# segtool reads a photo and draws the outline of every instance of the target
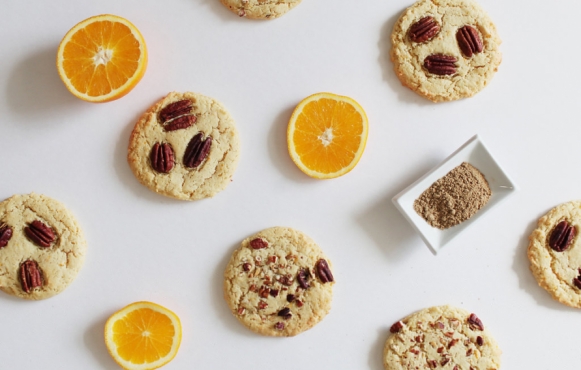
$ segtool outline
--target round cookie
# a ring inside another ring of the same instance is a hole
[[[391,37],[392,43],[391,56],[396,74],[404,86],[435,102],[456,100],[474,95],[486,86],[497,70],[502,58],[499,48],[501,42],[494,24],[478,4],[471,0],[420,0],[406,10],[395,24]]]
[[[391,334],[387,340],[384,349],[383,363],[386,370],[421,369],[428,369],[443,368],[453,370],[486,370],[499,369],[501,352],[495,340],[485,328],[481,320],[475,315],[461,309],[446,305],[428,308],[415,313],[392,325],[390,330]]]
[[[330,312],[334,281],[330,262],[311,238],[299,231],[284,227],[274,227],[262,231],[244,240],[240,248],[234,252],[225,270],[224,297],[235,317],[251,330],[262,335],[275,336],[294,336],[314,326]]]
[[[529,237],[528,256],[530,263],[530,268],[539,285],[549,292],[555,300],[572,307],[581,308],[581,242],[578,237],[581,220],[581,201],[572,201],[556,206],[538,221],[537,227]]]
[[[264,0],[221,0],[221,3],[233,12],[241,17],[245,17],[253,19],[273,19],[282,16],[301,2],[301,0],[280,0],[276,1]]]
[[[225,189],[230,182],[237,165],[239,156],[239,142],[238,133],[233,119],[220,102],[200,94],[189,92],[182,93],[172,92],[149,109],[137,122],[130,137],[128,152],[128,162],[134,174],[140,182],[156,193],[183,200],[195,200],[210,197]]]
[[[7,293],[24,299],[37,300],[48,298],[61,292],[73,282],[83,265],[87,247],[82,231],[73,215],[60,202],[45,196],[32,193],[25,195],[15,195],[0,203],[0,289]]]

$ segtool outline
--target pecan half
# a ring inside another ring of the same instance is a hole
[[[35,220],[26,227],[24,229],[26,236],[33,242],[37,245],[43,247],[48,247],[54,242],[55,238],[54,232],[51,228],[40,221],[39,220]]]
[[[184,129],[189,127],[193,125],[197,121],[197,117],[194,115],[185,115],[187,116],[182,116],[175,119],[168,123],[164,126],[165,131],[174,131],[180,129]]]
[[[554,250],[558,252],[563,252],[568,248],[576,234],[576,228],[568,223],[565,219],[557,224],[551,233],[549,240],[549,246]]]
[[[290,308],[286,307],[279,311],[277,315],[282,317],[286,320],[289,320],[291,317],[292,319],[292,313],[290,312]]]
[[[400,331],[403,327],[405,325],[401,322],[403,321],[399,321],[395,323],[390,327],[390,332],[392,333],[396,333]]]
[[[150,164],[154,170],[160,173],[169,173],[173,169],[175,161],[174,160],[174,153],[172,147],[167,143],[155,143],[150,153]]]
[[[297,280],[299,284],[300,287],[304,289],[308,289],[309,287],[308,280],[310,276],[310,274],[308,270],[304,268],[300,268],[297,275]]]
[[[191,100],[185,99],[169,104],[165,107],[159,112],[159,120],[163,123],[170,120],[183,115],[190,113],[193,104]]]
[[[327,262],[323,259],[319,259],[316,263],[316,270],[320,280],[324,283],[331,282],[335,281],[334,280],[332,273],[329,267]]]
[[[483,43],[481,38],[477,30],[471,26],[466,25],[457,30],[456,37],[459,46],[463,54],[468,58],[472,57],[472,55],[478,53],[482,52],[483,48]]]
[[[425,58],[424,63],[424,67],[429,72],[436,75],[452,75],[456,73],[456,65],[457,59],[452,56],[440,54],[432,54]]]
[[[2,248],[6,246],[11,238],[13,234],[13,232],[12,228],[4,223],[0,223],[0,248]]]
[[[437,35],[440,30],[440,27],[433,17],[430,16],[426,16],[413,24],[409,29],[408,36],[411,41],[419,43],[424,42],[430,40]]]
[[[184,154],[184,166],[191,168],[196,168],[205,160],[209,153],[211,147],[212,141],[212,137],[208,136],[204,141],[203,137],[203,133],[200,132],[192,138],[187,147]]]
[[[30,293],[34,288],[39,287],[43,285],[43,280],[41,272],[37,262],[32,260],[27,260],[20,265],[20,269],[19,273],[22,290],[26,292],[26,293]]]
[[[472,329],[484,330],[484,327],[482,321],[473,313],[471,313],[467,321],[469,325]]]
[[[252,248],[256,250],[257,249],[262,249],[268,247],[268,242],[265,240],[261,238],[255,238],[249,243]]]

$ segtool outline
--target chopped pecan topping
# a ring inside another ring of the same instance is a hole
[[[483,44],[479,34],[477,30],[471,26],[466,25],[457,30],[456,37],[459,46],[463,54],[468,58],[472,57],[472,55],[482,52],[483,48]]]
[[[5,223],[1,223],[0,226],[0,248],[2,248],[6,246],[11,238],[13,234],[13,229]]]
[[[247,262],[248,263],[244,263],[242,266],[243,270],[247,272],[250,271],[250,270],[252,266],[251,264]]]
[[[568,248],[576,234],[576,228],[568,223],[565,219],[557,224],[551,233],[549,240],[549,246],[554,250],[558,252],[563,252]]]
[[[443,347],[439,347],[437,350],[437,353],[442,353],[444,349]]]
[[[265,240],[261,238],[255,238],[249,243],[252,248],[253,249],[257,250],[258,249],[262,249],[268,247],[268,242]]]
[[[480,331],[484,330],[484,327],[482,322],[474,313],[470,314],[470,315],[468,319],[468,323],[470,327],[474,330],[475,329],[482,330]]]
[[[277,315],[282,317],[286,320],[288,320],[292,317],[292,313],[290,312],[290,308],[286,307],[279,311]]]
[[[160,143],[162,144],[156,142],[152,148],[150,155],[150,161],[152,168],[156,171],[160,173],[169,173],[173,169],[174,165],[174,153],[172,147],[167,143]]]
[[[470,348],[466,351],[466,356],[471,356],[473,352],[473,350],[474,349]]]
[[[304,305],[302,301],[298,299],[296,299],[296,303],[298,307],[302,307]]]
[[[259,291],[259,295],[263,298],[267,298],[268,297],[270,293],[270,289],[268,287],[262,286]]]
[[[400,331],[403,327],[404,325],[402,321],[399,321],[395,323],[390,327],[390,332],[392,333],[396,333]]]
[[[277,256],[269,256],[268,259],[269,263],[276,263],[276,262],[278,258]]]
[[[268,305],[265,301],[260,300],[262,301],[259,301],[258,306],[259,309],[263,309],[269,306]]]
[[[300,287],[304,289],[308,289],[309,287],[308,280],[310,276],[310,273],[308,269],[302,268],[298,270],[297,279]]]
[[[321,283],[333,282],[334,280],[332,273],[329,267],[327,262],[323,259],[319,259],[316,264],[316,270],[320,280],[323,282]]]
[[[243,307],[239,307],[237,312],[238,312],[239,315],[243,315],[245,312],[245,308]]]
[[[203,133],[200,132],[193,137],[186,148],[183,161],[185,166],[191,168],[196,168],[205,160],[209,153],[211,148],[212,142],[212,137],[208,136],[203,140]]]
[[[188,99],[177,101],[173,103],[169,104],[165,107],[159,112],[159,120],[164,123],[170,120],[186,114],[190,113],[193,105],[192,101]]]
[[[444,358],[440,361],[440,365],[443,366],[445,366],[448,362],[449,364],[450,359],[451,358]]]
[[[440,30],[440,27],[433,17],[427,16],[422,18],[411,26],[408,32],[408,36],[410,40],[414,42],[421,43],[430,40],[437,35]]]
[[[281,276],[279,280],[280,283],[286,286],[291,286],[293,282],[292,276],[286,275],[288,276]]]
[[[484,341],[482,337],[481,336],[477,336],[476,341],[476,343],[480,346],[482,346],[484,343]]]
[[[26,227],[24,229],[26,236],[33,242],[37,245],[45,248],[50,246],[55,240],[55,235],[52,229],[48,226],[38,220],[35,220]]]
[[[430,368],[436,368],[438,365],[436,360],[427,360],[427,362]]]
[[[458,341],[458,339],[452,339],[448,345],[448,349],[449,349],[455,345]]]
[[[27,260],[20,265],[20,269],[19,273],[22,290],[26,292],[26,293],[30,293],[34,288],[39,287],[43,285],[43,279],[42,274],[37,262],[32,260]]]
[[[432,54],[425,58],[424,63],[424,68],[429,72],[436,75],[452,75],[456,73],[456,65],[457,59],[452,56],[440,54]]]
[[[256,286],[257,285],[253,284],[249,287],[249,290],[253,292],[257,292],[258,291]]]

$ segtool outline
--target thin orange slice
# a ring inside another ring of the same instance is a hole
[[[117,363],[125,369],[136,370],[156,369],[170,362],[176,355],[181,342],[181,324],[177,315],[171,311],[159,305],[149,302],[135,302],[118,311],[109,318],[105,326],[105,342],[110,354]]]
[[[127,94],[140,80],[145,72],[147,64],[147,51],[145,42],[139,30],[126,19],[113,15],[99,15],[87,19],[74,26],[64,37],[59,46],[57,54],[57,68],[60,77],[69,91],[78,98],[91,102],[105,102],[117,99]]]
[[[317,93],[302,100],[295,109],[289,122],[287,133],[287,141],[289,153],[295,164],[306,174],[314,178],[323,179],[335,178],[344,175],[353,169],[361,158],[366,144],[368,133],[368,120],[365,112],[359,104],[351,98],[330,93]]]

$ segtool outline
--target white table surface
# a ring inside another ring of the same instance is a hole
[[[527,240],[539,217],[561,202],[581,198],[579,99],[579,1],[565,0],[559,2],[484,0],[479,1],[496,23],[502,39],[503,62],[491,84],[473,98],[451,103],[433,104],[400,85],[389,61],[390,34],[395,21],[411,0],[307,0],[280,19],[264,22],[238,18],[215,0],[2,1],[0,77],[0,198],[35,191],[62,201],[77,217],[88,239],[87,262],[75,282],[59,296],[39,302],[25,301],[0,293],[0,369],[117,369],[101,338],[105,321],[111,313],[136,300],[150,300],[168,307],[181,317],[184,332],[180,352],[166,369],[382,369],[382,350],[391,324],[406,315],[427,306],[450,304],[476,312],[503,348],[502,369],[580,369],[581,312],[553,301],[531,276],[526,255]],[[135,122],[144,110],[171,90],[199,92],[222,101],[236,119],[242,142],[241,160],[233,181],[224,192],[207,201],[183,202],[156,195],[138,183],[125,161],[129,136]],[[294,338],[263,338],[245,329],[230,313],[222,297],[222,274],[228,259],[243,238],[272,225],[292,226],[312,236],[333,261],[336,281],[332,311],[318,326]],[[520,189],[434,256],[392,204],[390,199],[477,133]],[[56,49],[64,34],[79,21],[104,12],[126,17],[142,31],[148,45],[149,63],[146,74],[133,91],[118,101],[97,105],[75,99],[62,85],[55,68]],[[301,99],[320,90],[354,97],[367,111],[371,128],[366,150],[355,170],[339,179],[323,181],[307,178],[291,161],[286,150],[286,126],[292,110]]]

